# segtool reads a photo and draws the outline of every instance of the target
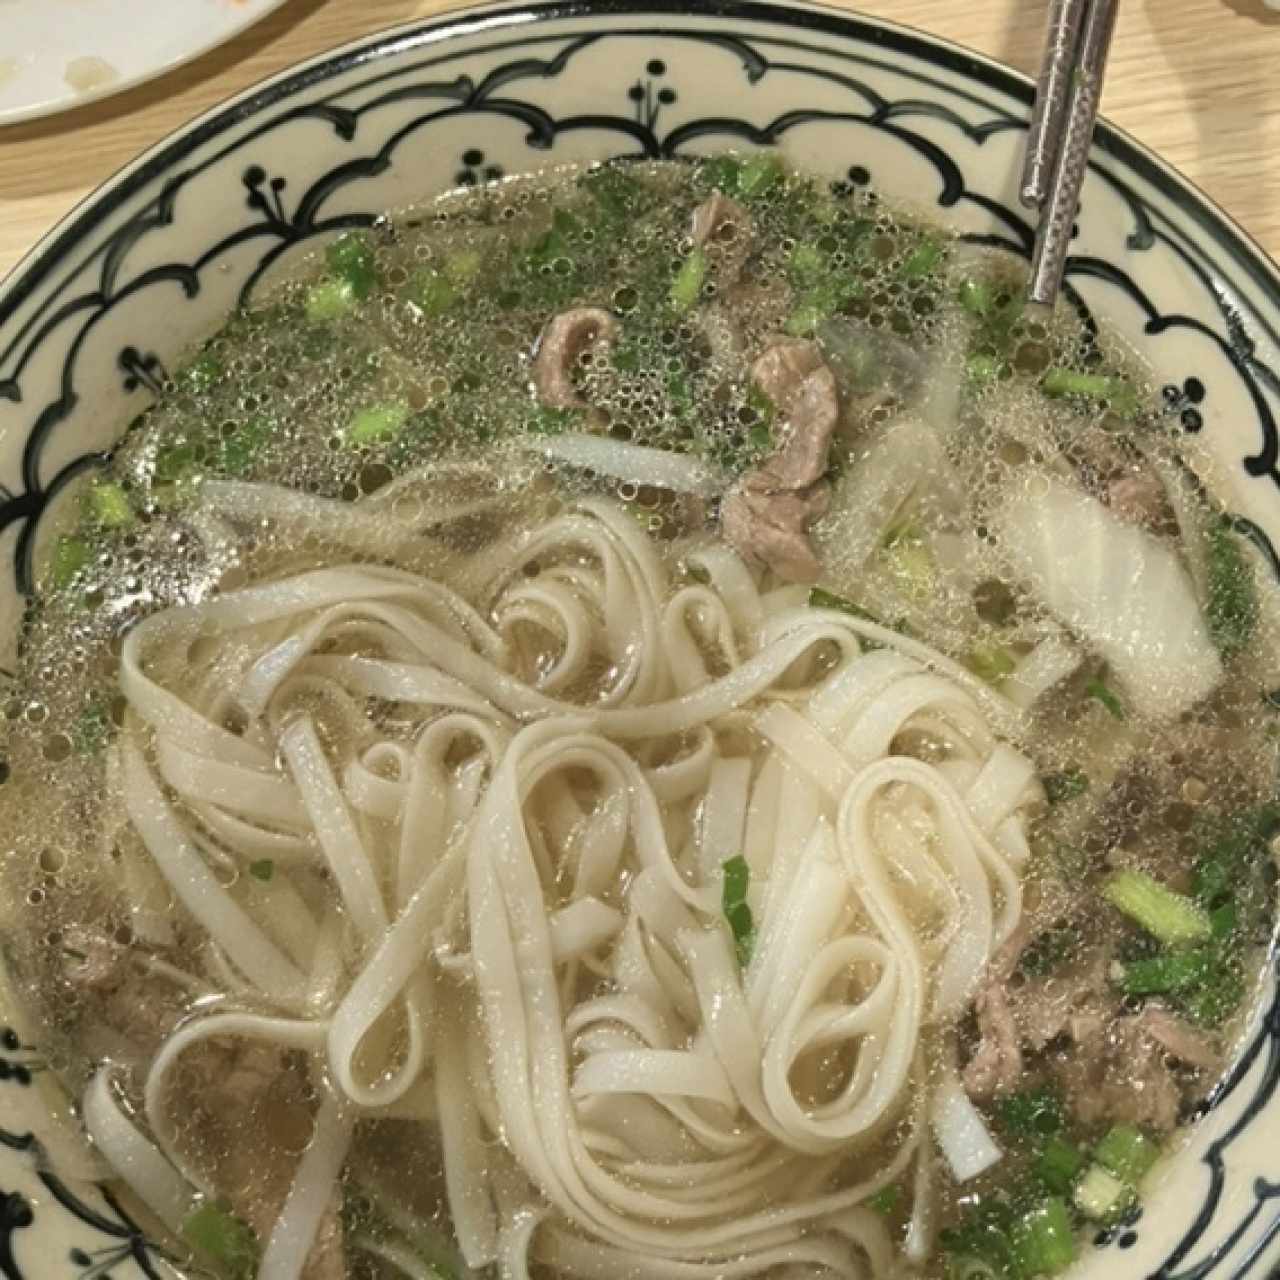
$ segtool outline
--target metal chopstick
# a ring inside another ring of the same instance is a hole
[[[1036,235],[1028,295],[1031,302],[1051,307],[1061,286],[1099,106],[1107,57],[1115,25],[1117,0],[1087,0],[1067,91],[1067,103]]]
[[[1053,0],[1047,22],[1045,47],[1025,150],[1020,192],[1020,199],[1025,207],[1039,209],[1045,201],[1063,131],[1073,68],[1088,0]]]

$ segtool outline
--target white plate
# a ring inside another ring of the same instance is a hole
[[[239,33],[282,4],[284,0],[0,0],[0,125],[55,113],[122,91],[188,61]]]

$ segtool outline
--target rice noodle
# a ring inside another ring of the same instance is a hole
[[[161,1102],[179,1055],[205,1037],[255,1037],[305,1054],[322,1086],[309,1144],[261,1263],[266,1280],[300,1275],[360,1121],[426,1105],[439,1124],[449,1210],[465,1263],[525,1274],[532,1260],[577,1276],[754,1276],[777,1266],[822,1267],[850,1280],[887,1275],[894,1249],[866,1199],[914,1168],[917,1252],[930,1233],[928,1123],[959,1177],[1000,1158],[951,1071],[931,1086],[921,1065],[924,1042],[950,1034],[995,951],[1019,921],[1026,810],[1040,798],[1030,763],[1016,747],[1022,711],[926,645],[837,610],[810,609],[792,592],[761,597],[752,572],[720,546],[686,552],[708,581],[674,593],[654,546],[620,506],[591,500],[475,558],[469,598],[402,568],[353,564],[299,572],[151,616],[127,636],[121,670],[129,711],[121,764],[125,807],[146,851],[253,1010],[205,1009],[173,1033],[149,1066],[146,1112],[161,1149],[126,1135],[103,1080],[91,1088],[103,1152],[172,1226],[187,1178]],[[721,909],[723,863],[741,853],[749,864],[755,952],[742,970]],[[267,487],[221,483],[206,494],[231,521],[281,518],[310,500]],[[345,505],[341,540],[395,559],[404,541],[371,512]],[[278,884],[234,893],[213,874],[276,856]],[[416,1263],[384,1241],[357,1238],[358,1246],[412,1276]],[[805,1094],[810,1065],[824,1057],[843,1064],[817,1097]],[[899,753],[916,730],[942,746],[928,762]],[[388,727],[362,711],[370,698],[395,710]],[[237,732],[224,724],[227,706],[249,718]],[[195,637],[206,657],[189,679]]]
[[[124,1113],[113,1092],[110,1069],[102,1066],[93,1076],[82,1098],[82,1115],[85,1127],[97,1150],[124,1182],[172,1232],[178,1233],[194,1203],[194,1190],[158,1149],[144,1136]]]
[[[521,442],[525,447],[552,459],[630,482],[708,497],[715,497],[726,488],[726,477],[717,469],[692,456],[585,433],[567,432],[544,438],[526,435]]]

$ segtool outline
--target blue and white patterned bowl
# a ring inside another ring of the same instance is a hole
[[[996,64],[913,32],[815,7],[716,0],[691,12],[678,0],[566,3],[475,10],[378,36],[302,66],[198,120],[118,175],[48,236],[0,289],[0,646],[11,645],[45,518],[72,477],[97,464],[125,423],[146,406],[186,348],[215,329],[273,262],[300,245],[436,191],[547,165],[629,155],[664,157],[771,144],[802,166],[927,208],[974,240],[1028,255],[1033,233],[1016,199],[1016,176],[1030,98],[1029,84]],[[1066,279],[1073,303],[1119,329],[1156,369],[1170,415],[1220,461],[1228,503],[1273,573],[1280,528],[1280,274],[1250,241],[1191,186],[1126,137],[1102,127],[1093,154]],[[1237,1065],[1139,1218],[1102,1237],[1080,1272],[1116,1280],[1239,1280],[1280,1274],[1280,1010],[1270,982]],[[67,1137],[68,1105],[41,1061],[37,1034],[14,1009],[0,1035],[0,1274],[10,1280],[134,1279],[169,1272],[166,1260]]]

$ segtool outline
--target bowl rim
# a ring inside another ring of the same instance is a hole
[[[662,19],[733,22],[794,30],[914,59],[957,77],[947,88],[962,93],[985,87],[1003,96],[1015,115],[1030,108],[1034,87],[1029,77],[990,56],[906,24],[810,0],[521,0],[473,0],[437,17],[410,20],[361,36],[295,63],[213,105],[158,139],[86,194],[38,238],[0,282],[0,333],[45,281],[125,203],[181,164],[185,156],[306,89],[386,59],[441,48],[445,58],[453,40],[508,32],[517,44],[523,28],[535,33],[547,23],[629,18],[661,26]],[[1212,247],[1268,299],[1280,296],[1280,267],[1239,223],[1196,184],[1133,136],[1103,117],[1099,122],[1090,163],[1106,157],[1150,186],[1188,220],[1205,247]],[[1245,302],[1250,321],[1280,347],[1280,305],[1258,306]]]
[[[634,16],[709,18],[797,27],[824,35],[848,38],[930,61],[965,79],[976,80],[1030,109],[1035,87],[1030,77],[995,58],[919,28],[814,0],[528,0],[514,4],[475,0],[434,18],[409,20],[351,40],[285,68],[214,105],[163,136],[82,197],[35,242],[0,281],[0,329],[63,258],[69,249],[132,195],[190,151],[299,90],[383,57],[448,42],[453,37],[537,25],[546,21]],[[1094,155],[1112,157],[1169,199],[1265,293],[1280,293],[1280,267],[1232,214],[1168,161],[1104,115],[1099,119],[1093,142]],[[1280,346],[1280,331],[1252,307],[1254,321]]]

